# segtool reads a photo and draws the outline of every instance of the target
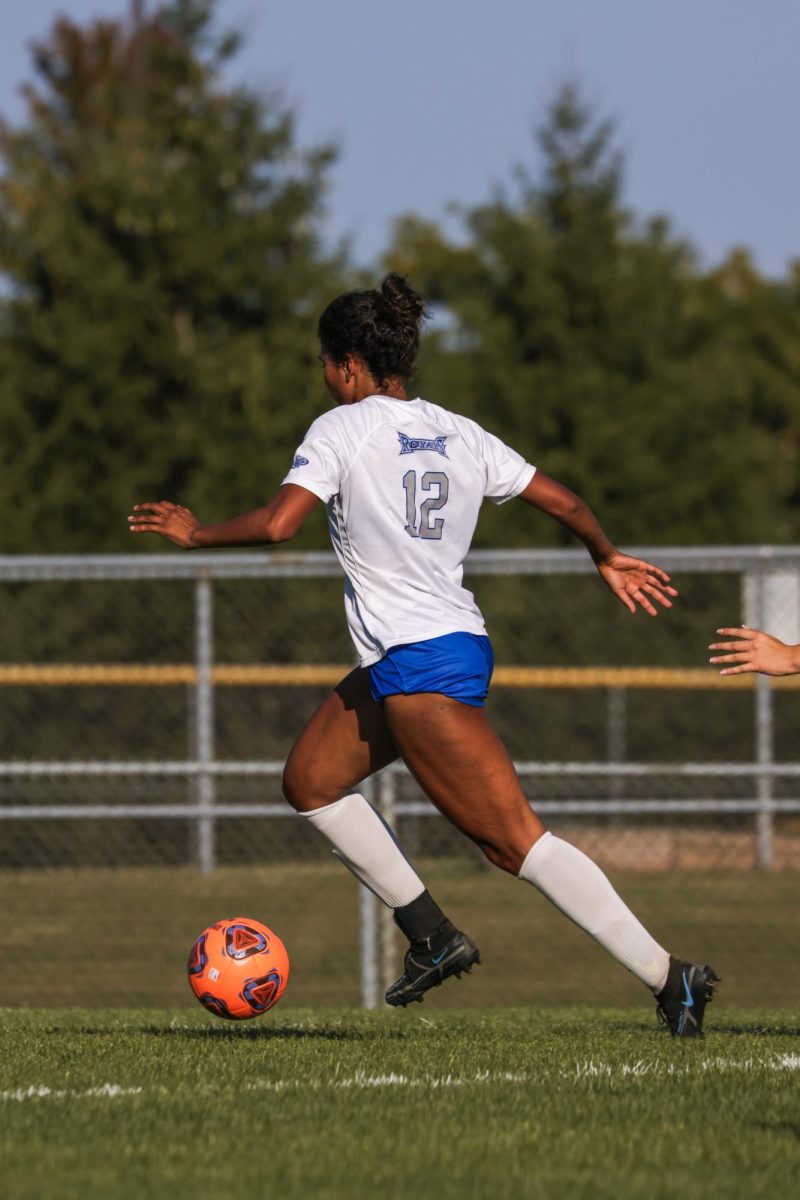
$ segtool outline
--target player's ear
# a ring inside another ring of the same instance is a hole
[[[344,371],[347,382],[353,376],[361,374],[368,373],[368,369],[362,358],[356,354],[348,353],[343,359],[340,365]]]

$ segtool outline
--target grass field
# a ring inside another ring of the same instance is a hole
[[[423,1196],[476,1200],[531,1197],[544,1200],[778,1197],[793,1194],[800,1176],[800,1026],[786,1014],[708,1013],[708,1037],[702,1042],[675,1042],[649,1018],[626,1011],[581,1009],[453,1011],[426,1004],[401,1013],[279,1008],[256,1024],[228,1025],[200,1011],[3,1010],[0,1040],[0,1191],[5,1200],[43,1200],[276,1196],[289,1200]]]
[[[358,1005],[358,898],[353,880],[337,863],[330,864],[224,868],[207,877],[189,868],[68,869],[0,872],[0,911],[13,916],[0,931],[0,1006],[194,1007],[184,973],[189,948],[202,927],[223,916],[250,915],[270,924],[286,942],[293,967],[286,1000],[295,1007]],[[650,1010],[643,987],[531,888],[496,871],[478,869],[463,859],[423,862],[424,876],[440,902],[480,945],[483,965],[468,980],[437,993],[435,1007],[596,1004]],[[800,914],[796,873],[724,872],[628,872],[612,876],[621,893],[661,943],[682,956],[711,961],[724,981],[717,1008],[791,1008],[800,992]],[[401,965],[398,943],[393,966]]]
[[[656,1024],[654,1006],[638,983],[527,886],[459,859],[425,864],[433,891],[482,946],[482,967],[405,1012],[357,1012],[358,986],[357,894],[352,879],[335,864],[222,869],[207,877],[185,868],[0,872],[0,906],[15,918],[4,925],[0,1008],[0,1200],[179,1200],[197,1196],[328,1200],[436,1195],[436,1199],[637,1200],[774,1197],[792,1194],[800,1177],[800,1018],[797,1014],[799,916],[795,873],[625,873],[614,881],[657,937],[682,954],[710,958],[723,978],[703,1043],[675,1042]],[[271,922],[289,946],[293,971],[285,1000],[259,1022],[230,1025],[204,1012],[190,995],[185,976],[187,950],[204,923],[243,912]]]

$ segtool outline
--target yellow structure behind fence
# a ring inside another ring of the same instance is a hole
[[[708,690],[753,689],[756,677],[752,675],[722,676],[711,670],[700,668],[637,668],[587,667],[553,668],[525,666],[501,666],[494,671],[493,686],[513,688],[646,688]],[[199,672],[193,664],[0,664],[0,686],[160,686],[197,685]],[[346,664],[216,664],[210,671],[211,683],[220,686],[335,686],[353,667]],[[781,690],[800,690],[800,675],[771,679],[771,685]]]

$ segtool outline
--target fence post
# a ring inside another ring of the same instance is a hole
[[[773,847],[774,835],[773,792],[774,783],[772,774],[767,770],[758,775],[757,788],[758,810],[756,820],[757,854],[758,867],[765,870],[772,870],[774,863]],[[774,730],[773,693],[769,679],[759,675],[756,684],[755,698],[756,722],[757,760],[759,765],[769,767],[773,765],[773,734]]]
[[[614,686],[607,689],[606,735],[607,761],[611,764],[623,764],[627,757],[627,689],[623,686]],[[625,785],[621,776],[609,781],[608,795],[609,799],[621,799],[625,792]]]
[[[392,911],[385,905],[364,885],[359,885],[361,1005],[368,1010],[378,1006],[383,993],[395,977],[395,929]],[[361,791],[370,804],[374,806],[394,835],[395,829],[394,805],[396,794],[396,777],[389,766],[377,774],[363,781]]]
[[[359,883],[360,937],[361,983],[361,1006],[366,1009],[376,1009],[378,1002],[377,914],[379,902],[372,892],[364,885]]]
[[[392,909],[380,904],[378,918],[378,944],[380,968],[380,987],[384,993],[396,977],[397,928],[394,922]],[[377,775],[377,807],[380,814],[395,837],[397,833],[397,819],[395,811],[398,777],[392,766],[387,766]]]
[[[186,702],[186,763],[196,763],[198,759],[197,750],[197,683],[188,683],[185,688]],[[198,822],[196,819],[191,826],[189,834],[189,842],[187,857],[189,864],[197,865],[199,861],[199,846],[200,842]],[[194,808],[198,802],[198,781],[195,775],[189,774],[186,779],[186,801]]]
[[[378,1002],[380,950],[379,941],[379,918],[378,911],[382,904],[373,893],[364,885],[359,883],[360,949],[360,966],[361,1006],[366,1009],[376,1009]],[[360,790],[370,804],[375,804],[375,788],[374,777],[369,777],[362,782]]]
[[[774,781],[770,770],[764,770],[757,775],[756,845],[758,867],[764,870],[771,870],[773,866],[773,838],[774,830],[773,801]],[[774,759],[774,724],[773,695],[769,679],[759,674],[756,678],[754,705],[755,745],[758,766],[771,767]],[[767,576],[765,570],[758,570],[750,575],[753,616],[753,624],[762,629],[767,622]]]
[[[211,771],[202,769],[214,761],[215,747],[214,721],[213,662],[213,586],[210,572],[202,569],[197,576],[195,586],[195,644],[197,677],[195,711],[195,749],[199,772],[197,776],[197,803],[201,813],[197,820],[197,866],[205,874],[213,872],[216,860],[214,807],[215,803],[215,780]]]

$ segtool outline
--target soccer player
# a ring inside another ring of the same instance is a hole
[[[716,633],[732,636],[734,641],[711,643],[708,649],[725,651],[725,654],[711,657],[709,661],[713,664],[736,664],[727,666],[720,671],[721,675],[759,672],[767,675],[778,676],[800,673],[800,644],[786,644],[777,638],[757,629],[742,626],[717,629]]]
[[[360,781],[400,757],[440,812],[478,845],[490,862],[537,888],[647,986],[673,1036],[698,1037],[717,976],[711,967],[674,958],[652,938],[586,854],[547,831],[526,800],[508,753],[483,711],[494,661],[481,613],[462,583],[463,566],[483,499],[500,504],[515,498],[558,520],[586,546],[604,583],[631,613],[639,607],[652,616],[677,594],[661,568],[624,554],[611,543],[584,502],[474,422],[406,392],[418,349],[424,301],[399,275],[389,274],[379,288],[342,294],[327,307],[318,324],[324,382],[337,405],[312,423],[278,492],[265,506],[220,524],[203,526],[186,507],[165,501],[136,505],[128,519],[133,533],[154,532],[187,549],[277,543],[292,538],[319,500],[326,504],[333,547],[345,573],[345,610],[361,665],[337,686],[303,728],[286,762],[283,785],[286,798],[331,844],[343,863],[388,906],[409,942],[402,975],[385,993],[389,1005],[405,1006],[448,978],[472,970],[480,950],[441,910],[373,806],[356,790]]]

